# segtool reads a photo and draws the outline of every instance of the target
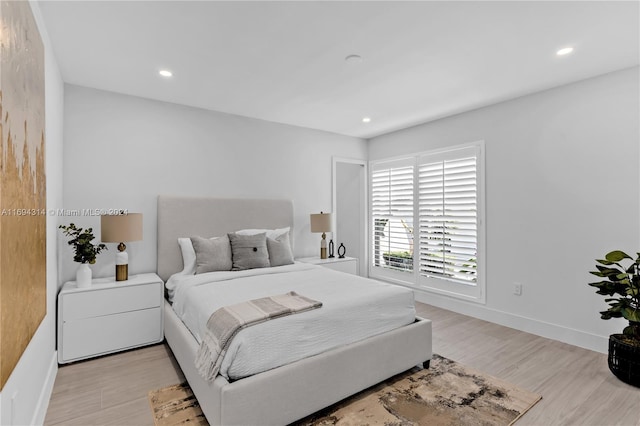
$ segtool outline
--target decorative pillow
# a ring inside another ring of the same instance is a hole
[[[276,238],[267,237],[266,241],[269,257],[270,265],[271,267],[292,264],[294,263],[293,254],[290,246],[289,233],[288,231]]]
[[[267,267],[270,266],[266,242],[266,233],[262,233],[253,235],[243,235],[235,233],[229,233],[228,236],[231,244],[232,258],[232,270],[242,270]]]
[[[200,237],[192,237],[191,240],[196,256],[196,268],[195,273],[200,274],[208,272],[221,271],[228,271],[232,269],[232,258],[229,238],[226,236],[208,239]]]
[[[283,234],[290,231],[290,226],[285,228],[271,229],[245,229],[234,232],[239,235],[254,235],[262,233],[266,233],[267,238],[271,238],[276,239]]]
[[[194,274],[196,270],[196,254],[194,249],[190,238],[178,238],[178,243],[181,250],[184,267],[181,274],[190,275]]]

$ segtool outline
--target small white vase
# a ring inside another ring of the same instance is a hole
[[[86,288],[91,286],[92,280],[92,271],[88,264],[80,264],[77,270],[76,275],[76,283],[78,288]]]

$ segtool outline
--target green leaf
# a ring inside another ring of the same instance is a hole
[[[624,272],[617,268],[611,268],[598,265],[596,265],[596,268],[601,272],[607,276],[612,275],[616,275]]]
[[[614,317],[607,311],[602,311],[604,312],[600,312],[601,316],[601,319],[606,320],[608,320]]]
[[[600,281],[602,282],[593,283],[589,283],[590,286],[595,287],[598,289],[595,293],[602,295],[606,295],[613,296],[616,291],[616,288],[614,284],[609,281]]]
[[[611,282],[609,281],[600,281],[598,282],[588,283],[589,286],[596,287],[601,287],[607,285],[611,285]]]
[[[622,314],[624,318],[630,321],[636,322],[640,322],[640,310],[631,308],[623,308],[622,310]]]
[[[618,250],[614,250],[616,251],[609,252],[605,257],[606,260],[610,262],[618,262],[624,259],[632,259],[630,256],[623,252]]]
[[[597,262],[603,265],[611,265],[615,263],[615,262],[610,261],[602,259],[596,259],[596,263]]]

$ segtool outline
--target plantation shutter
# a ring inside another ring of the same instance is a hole
[[[419,222],[419,270],[420,276],[446,278],[474,286],[477,281],[478,213],[478,204],[477,157],[475,148],[469,147],[453,151],[420,156],[418,162]]]
[[[402,160],[379,163],[372,165],[371,184],[372,243],[372,266],[407,272],[413,272],[413,227],[414,205],[413,201],[414,193],[414,168],[415,158]]]

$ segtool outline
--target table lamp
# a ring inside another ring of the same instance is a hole
[[[322,212],[319,214],[310,214],[311,233],[322,233],[320,256],[321,259],[327,259],[327,251],[326,232],[330,232],[332,230],[331,221],[331,214]]]
[[[142,240],[142,213],[122,213],[115,215],[101,215],[101,241],[107,243],[118,243],[118,253],[116,253],[116,281],[124,281],[128,280],[128,256],[124,242],[137,241]]]

